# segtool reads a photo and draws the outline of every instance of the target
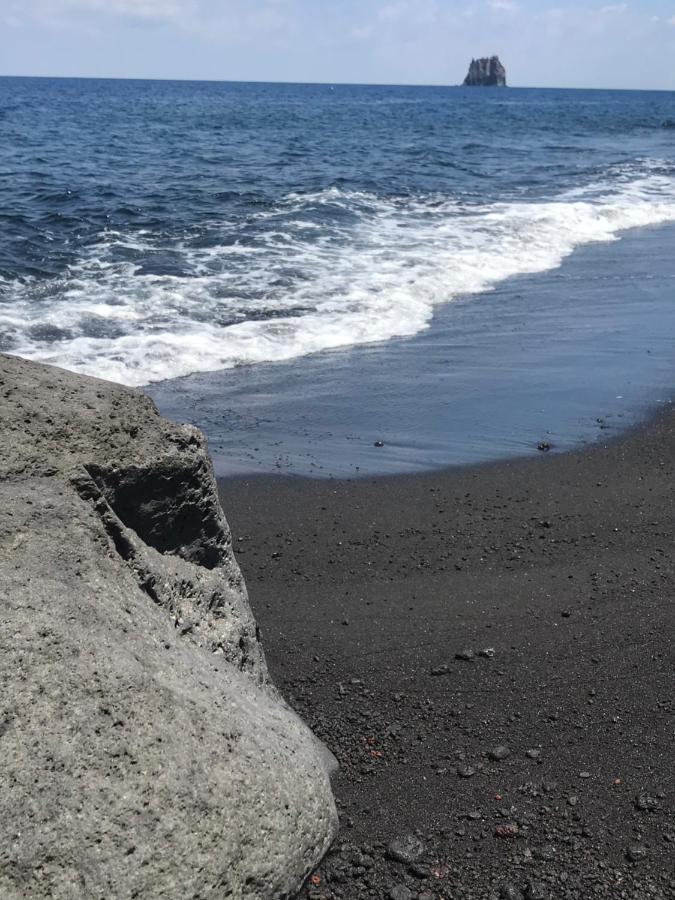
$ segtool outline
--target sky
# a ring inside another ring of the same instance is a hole
[[[472,57],[499,54],[506,67],[510,84],[526,86],[675,89],[675,0],[630,0],[616,3],[556,0],[0,0],[0,75],[25,75],[162,78],[347,83],[456,84],[462,81]]]

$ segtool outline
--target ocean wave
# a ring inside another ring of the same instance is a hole
[[[59,277],[0,284],[0,335],[2,346],[19,355],[132,385],[247,364],[285,360],[326,350],[414,335],[429,326],[437,305],[490,290],[509,277],[554,269],[579,245],[616,240],[624,230],[675,221],[675,172],[659,160],[618,167],[583,187],[535,202],[466,203],[440,194],[388,197],[336,188],[286,195],[274,208],[253,213],[244,221],[205,223],[208,237],[155,235],[150,231],[105,230],[82,258]],[[154,272],[152,259],[162,262]]]

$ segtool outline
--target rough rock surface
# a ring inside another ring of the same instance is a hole
[[[283,702],[271,683],[201,433],[163,421],[149,400],[125,388],[0,355],[0,687],[2,699],[0,710],[0,896],[4,900],[98,898],[279,898],[293,895],[330,845],[338,825],[325,762],[315,737]]]
[[[467,76],[464,81],[464,86],[489,86],[506,87],[506,71],[498,56],[488,58],[472,59]]]

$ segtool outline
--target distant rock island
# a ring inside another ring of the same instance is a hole
[[[462,84],[465,86],[487,86],[506,87],[506,71],[498,56],[494,56],[489,58],[472,59],[467,76]]]

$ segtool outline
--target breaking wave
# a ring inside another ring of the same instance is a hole
[[[428,327],[437,305],[486,291],[512,276],[551,270],[580,245],[616,240],[624,230],[675,221],[675,175],[666,165],[644,163],[609,170],[589,185],[539,201],[471,203],[438,194],[390,197],[333,188],[314,193],[289,194],[269,209],[251,213],[242,220],[206,222],[200,232],[154,233],[150,230],[106,230],[59,276],[0,281],[0,349],[81,372],[133,385],[252,363],[285,360],[325,350],[413,335]]]

